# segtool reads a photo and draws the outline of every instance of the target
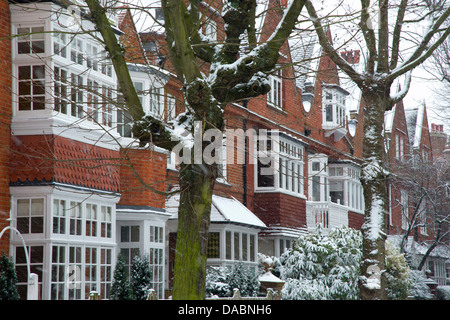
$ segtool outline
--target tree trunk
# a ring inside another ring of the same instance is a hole
[[[206,148],[210,150],[211,144],[204,135],[208,129],[223,130],[223,116],[216,101],[212,100],[209,88],[202,80],[190,82],[185,91],[185,96],[191,110],[195,110],[193,130],[194,138],[194,145],[191,149],[190,163],[181,163],[179,171],[180,200],[178,212],[178,226],[175,259],[173,294],[173,299],[194,300],[200,300],[205,298],[205,286],[208,237],[213,190],[218,173],[218,162],[220,158],[215,153],[221,151],[214,148],[214,154],[205,154]],[[211,155],[215,159],[206,159]],[[222,139],[220,134],[220,146]]]
[[[385,217],[387,200],[386,181],[386,177],[384,165],[385,161],[384,140],[383,134],[384,114],[389,101],[384,97],[389,97],[384,90],[376,92],[365,89],[362,97],[365,104],[364,132],[363,151],[363,176],[361,180],[363,184],[365,205],[364,222],[361,230],[363,235],[363,253],[361,265],[361,275],[359,283],[360,293],[361,300],[368,300],[385,299],[385,278],[384,274],[385,266]]]
[[[176,247],[174,276],[173,299],[201,300],[205,298],[205,285],[208,233],[210,222],[210,215],[213,190],[217,174],[214,165],[198,164],[190,164],[182,166],[180,170],[180,178],[179,178],[181,193],[178,214],[178,226]]]

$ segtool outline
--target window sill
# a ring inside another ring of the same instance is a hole
[[[287,115],[287,112],[282,108],[280,108],[269,102],[267,102],[267,106],[268,108],[277,112],[284,115]]]
[[[306,199],[306,195],[302,194],[297,193],[282,189],[274,189],[276,188],[270,189],[259,189],[255,188],[255,193],[279,193],[284,194],[298,198],[307,200]]]

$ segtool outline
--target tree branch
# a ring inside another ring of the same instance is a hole
[[[388,0],[379,0],[379,14],[378,39],[378,56],[377,73],[387,73],[389,70],[389,51],[388,47],[389,39],[388,11]]]
[[[388,78],[394,79],[412,69],[423,63],[426,59],[430,57],[433,53],[446,39],[450,34],[450,26],[446,28],[439,38],[437,39],[435,43],[430,46],[430,42],[436,34],[442,31],[440,28],[443,23],[447,20],[450,15],[450,7],[445,10],[445,11],[433,25],[425,35],[420,43],[417,47],[413,54],[398,67],[392,71]]]
[[[400,37],[404,20],[405,13],[406,11],[406,7],[408,0],[402,0],[399,6],[398,12],[397,15],[396,22],[393,33],[392,46],[391,54],[390,69],[391,70],[395,69],[397,65],[399,56],[399,51]]]
[[[312,21],[319,39],[319,43],[326,53],[334,63],[346,73],[358,86],[362,87],[363,83],[362,75],[357,72],[351,65],[336,52],[331,44],[328,40],[322,25],[315,9],[311,1],[306,1],[305,5],[307,9]]]
[[[374,32],[372,23],[368,9],[370,5],[370,0],[361,0],[361,7],[362,5],[361,14],[361,20],[359,24],[361,29],[367,46],[369,55],[367,63],[366,71],[371,74],[373,74],[375,70],[375,60],[377,59],[376,40],[375,34]]]
[[[165,21],[165,26],[167,42],[169,47],[175,69],[180,81],[184,83],[188,83],[201,76],[200,70],[195,62],[195,57],[194,52],[190,43],[189,34],[186,25],[186,18],[188,15],[187,9],[184,1],[170,0],[163,0],[162,5]]]
[[[133,84],[124,55],[123,49],[118,42],[116,36],[106,15],[106,9],[101,6],[98,0],[86,0],[86,4],[88,5],[93,21],[103,38],[106,50],[109,52],[113,65],[125,103],[127,111],[132,117],[135,123],[133,127],[133,132],[136,138],[140,140],[140,145],[143,146],[150,142],[163,148],[169,148],[174,142],[170,140],[171,135],[171,131],[167,128],[163,122],[150,116],[146,116],[145,122],[148,126],[144,128],[142,120],[145,114],[140,101]],[[171,144],[168,147],[168,140]]]
[[[127,110],[134,120],[138,120],[144,116],[144,112],[138,96],[133,85],[128,69],[124,55],[123,49],[118,42],[115,34],[106,15],[106,11],[100,4],[98,0],[85,0],[88,6],[95,24],[98,30],[101,34],[103,38],[106,50],[108,51],[114,67],[122,94],[127,106]]]
[[[267,87],[261,82],[255,87],[256,82],[252,82],[250,87],[247,83],[259,72],[270,72],[275,66],[279,57],[279,51],[291,33],[297,21],[297,19],[306,1],[304,0],[293,0],[290,5],[285,11],[283,16],[271,37],[263,44],[256,47],[247,54],[243,55],[236,60],[231,59],[232,55],[229,56],[231,63],[218,63],[212,66],[209,78],[211,83],[214,96],[219,102],[231,102],[234,97],[244,98],[244,92],[249,93],[254,98],[255,90],[261,94],[267,93]],[[249,0],[253,2],[256,0]]]

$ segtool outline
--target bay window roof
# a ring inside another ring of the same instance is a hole
[[[210,223],[227,223],[241,225],[253,228],[261,229],[265,229],[266,225],[252,212],[240,202],[233,197],[229,198],[213,195],[212,198],[211,214]],[[180,196],[178,193],[166,199],[166,211],[172,215],[171,219],[178,219],[178,211]]]

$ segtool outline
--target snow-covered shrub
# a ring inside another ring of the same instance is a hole
[[[3,251],[0,257],[0,300],[19,300],[19,295],[17,289],[17,282],[18,280],[14,265],[14,264]]]
[[[234,265],[232,270],[222,267],[209,267],[207,271],[206,280],[206,295],[210,297],[212,296],[225,297],[231,297],[235,288],[239,289],[241,296],[252,297],[258,294],[260,285],[257,274],[247,266],[245,266],[241,261]]]
[[[222,267],[215,267],[213,266],[208,268],[206,278],[206,286],[205,288],[207,296],[213,296],[224,297],[228,296],[230,291],[230,287],[227,281],[227,276],[228,272],[226,268]]]
[[[392,300],[403,300],[408,297],[410,288],[412,283],[410,276],[410,270],[406,262],[404,254],[400,253],[399,249],[393,246],[392,242],[386,240],[385,246],[386,252],[385,250],[386,272],[387,287],[386,289],[388,298]]]
[[[410,295],[415,299],[422,300],[426,300],[433,299],[434,297],[430,289],[426,283],[427,279],[426,276],[423,271],[415,270],[411,270],[410,272],[410,276],[412,283],[410,291]]]
[[[439,300],[450,300],[450,286],[438,286],[436,289],[436,298]]]
[[[319,228],[318,233],[304,235],[299,238],[291,249],[287,250],[279,259],[282,265],[280,277],[286,281],[282,291],[283,299],[357,299],[359,295],[358,288],[359,267],[361,256],[362,239],[359,231],[343,226],[330,231],[329,235],[324,235]]]
[[[245,266],[242,262],[238,262],[234,267],[232,271],[227,275],[227,282],[229,285],[231,290],[235,289],[235,288],[239,289],[241,296],[245,296],[250,297],[257,296],[259,290],[260,284],[258,280],[258,275],[254,272],[247,266]],[[232,293],[230,291],[230,296]]]
[[[148,257],[135,256],[132,261],[130,281],[133,297],[136,300],[146,300],[148,295],[149,290],[151,289],[152,273],[150,268],[149,261]]]
[[[112,300],[131,300],[131,289],[128,275],[127,274],[125,262],[123,255],[119,254],[116,265],[114,271],[112,284],[109,298]]]
[[[285,300],[328,300],[330,295],[329,288],[325,285],[323,280],[317,279],[307,279],[302,277],[302,279],[297,279],[287,278],[282,290],[282,298]]]

